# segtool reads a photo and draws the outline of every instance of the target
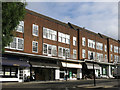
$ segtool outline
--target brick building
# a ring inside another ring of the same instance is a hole
[[[3,76],[2,81],[25,81],[26,78],[30,78],[30,80],[63,80],[67,78],[69,80],[73,80],[80,79],[84,78],[85,75],[89,75],[88,76],[92,75],[93,67],[93,61],[95,62],[94,67],[95,65],[95,71],[96,77],[114,77],[111,73],[111,67],[115,68],[114,67],[114,61],[117,61],[115,60],[111,61],[111,54],[117,58],[118,52],[118,46],[117,41],[100,34],[101,33],[95,33],[83,28],[77,26],[70,23],[67,24],[51,18],[37,13],[29,10],[26,10],[26,15],[24,19],[24,21],[20,21],[20,23],[16,29],[15,36],[12,43],[10,43],[10,46],[7,46],[4,54],[3,55],[2,65],[3,67],[0,75]],[[114,49],[111,52],[109,48],[112,43]],[[91,54],[95,57],[91,60]]]

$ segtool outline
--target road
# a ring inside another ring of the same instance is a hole
[[[120,90],[120,80],[116,79],[97,79],[96,82],[96,86],[94,86],[93,82],[94,84],[93,80],[84,80],[68,81],[39,81],[31,82],[17,83],[18,82],[14,83],[3,83],[2,86],[3,89],[1,90],[9,90],[7,89],[15,90],[13,89],[17,90],[21,89],[21,90],[25,89],[25,90],[29,89],[27,90],[35,90],[33,89],[38,90],[91,90],[96,89],[103,90],[107,89],[111,90],[115,89],[113,90]]]

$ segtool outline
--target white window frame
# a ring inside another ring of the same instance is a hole
[[[35,24],[32,24],[32,32],[33,36],[38,36],[39,32],[39,26]],[[36,31],[37,29],[37,34],[34,33],[34,29],[35,31],[34,26],[38,27],[37,28]]]
[[[24,33],[24,21],[19,21],[19,25],[16,27],[16,31],[22,33]],[[22,27],[22,31],[19,30],[19,26]]]
[[[77,38],[73,36],[73,45],[76,46],[77,46]]]
[[[24,39],[22,38],[17,38],[17,50],[24,50]],[[23,42],[23,49],[18,49],[18,39],[21,39]]]
[[[112,50],[113,46],[111,44],[110,46],[110,50],[112,53]]]
[[[114,55],[110,54],[110,61],[113,61],[113,56]],[[112,57],[112,58],[111,59],[111,57]]]
[[[77,50],[75,49],[73,49],[73,59],[77,59]]]
[[[88,39],[88,47],[96,49],[95,48],[95,40]]]
[[[82,37],[82,46],[86,46],[86,41],[85,37]]]
[[[92,52],[93,54],[93,60],[95,60],[96,59],[95,54],[96,53],[92,51],[88,51],[88,58],[89,60]]]
[[[84,49],[82,49],[82,58],[86,58],[86,50]]]
[[[118,53],[118,46],[114,46],[114,53]]]
[[[104,45],[105,52],[107,52],[107,45]]]
[[[38,42],[36,41],[32,41],[32,52],[34,53],[38,53]],[[37,43],[37,51],[33,51],[33,43]]]
[[[96,43],[96,48],[97,50],[101,50],[102,52],[103,48],[103,43],[97,42]]]

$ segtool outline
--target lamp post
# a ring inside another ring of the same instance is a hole
[[[95,72],[94,63],[96,62],[92,61],[93,65],[93,70],[94,82],[94,86],[96,86],[95,74]],[[90,58],[90,60],[93,60],[93,53],[91,53]]]

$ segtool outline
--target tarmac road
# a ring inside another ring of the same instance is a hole
[[[18,89],[23,90],[92,90],[94,89],[105,90],[109,89],[107,90],[120,90],[120,80],[116,79],[96,79],[96,86],[94,86],[94,80],[76,80],[72,81],[74,80],[70,81],[39,81],[29,82],[17,83],[19,82],[13,83],[2,83],[2,90],[20,90]]]

